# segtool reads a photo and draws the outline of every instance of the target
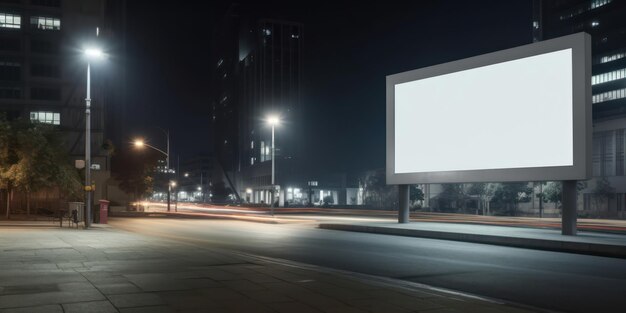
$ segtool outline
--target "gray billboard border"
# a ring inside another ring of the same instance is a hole
[[[591,176],[592,104],[591,99],[591,35],[583,32],[491,53],[386,76],[386,184],[457,183],[484,182],[511,182],[577,180],[588,180]],[[417,80],[499,63],[556,51],[572,48],[573,126],[573,166],[541,167],[475,170],[427,172],[413,173],[395,173],[395,85]]]

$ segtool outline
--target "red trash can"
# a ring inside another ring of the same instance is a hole
[[[105,200],[99,200],[100,208],[100,216],[99,223],[102,224],[107,224],[108,220],[107,219],[108,217],[109,201]]]

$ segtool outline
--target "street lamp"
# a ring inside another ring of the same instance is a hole
[[[275,183],[275,128],[280,122],[279,117],[275,116],[268,116],[267,121],[271,126],[271,133],[272,131],[271,140],[271,159],[272,163],[271,170],[271,175],[272,195],[270,212],[273,217],[274,213],[275,191],[276,190]]]
[[[138,148],[142,148],[146,146],[155,150],[165,155],[166,157],[166,174],[169,181],[170,167],[170,140],[169,131],[161,129],[165,134],[167,140],[166,151],[164,151],[146,143],[143,139],[136,139],[134,142],[134,146]],[[171,183],[168,183],[167,204],[167,211],[170,212],[171,196],[171,191],[172,187]]]
[[[90,87],[91,83],[90,78],[90,61],[104,58],[104,54],[101,50],[94,48],[89,48],[84,50],[84,54],[87,59],[87,76],[86,80],[85,117],[85,160],[85,196],[86,200],[85,227],[87,228],[91,225],[93,197],[93,188],[91,180],[91,122],[90,118],[91,112],[90,113],[91,103],[91,92]]]

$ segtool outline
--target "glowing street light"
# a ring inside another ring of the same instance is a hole
[[[275,191],[275,134],[275,127],[279,125],[280,121],[279,117],[274,115],[267,118],[267,121],[271,126],[272,137],[271,142],[271,158],[272,162],[271,173],[272,196],[271,203],[270,212],[273,217],[274,213]]]
[[[161,153],[166,156],[166,174],[169,178],[170,170],[170,138],[169,131],[164,130],[160,128],[165,134],[167,140],[166,151],[164,151],[151,145],[147,143],[142,139],[138,138],[133,141],[134,146],[140,149],[144,147],[148,147],[157,151]],[[172,188],[171,184],[168,184],[167,203],[167,210],[169,213],[171,204],[171,188]]]
[[[86,56],[91,59],[102,59],[106,56],[105,55],[103,51],[97,48],[86,48],[84,51],[85,56]]]

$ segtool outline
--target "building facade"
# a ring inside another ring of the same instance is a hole
[[[593,140],[593,180],[589,181],[579,200],[580,209],[596,216],[626,216],[626,180],[624,150],[626,146],[624,134],[626,121],[626,2],[615,0],[575,0],[545,1],[535,0],[533,16],[533,37],[535,41],[547,39],[584,31],[592,35],[592,74]]]
[[[266,119],[270,116],[278,116],[281,122],[275,129],[275,184],[283,187],[281,199],[285,200],[286,192],[284,186],[292,184],[302,184],[301,168],[298,163],[301,144],[298,139],[301,116],[301,57],[303,34],[303,24],[267,18],[263,14],[234,5],[224,17],[215,36],[217,45],[215,52],[214,99],[211,105],[213,144],[217,162],[223,170],[224,178],[240,200],[256,203],[268,203],[272,186],[272,131]]]
[[[34,122],[47,123],[57,126],[63,133],[66,147],[71,157],[76,160],[84,160],[86,77],[86,60],[83,55],[83,50],[89,46],[95,45],[102,46],[114,40],[106,24],[108,14],[113,7],[124,8],[124,1],[89,0],[1,0],[0,5],[0,111],[10,119],[28,119]],[[92,102],[91,117],[93,178],[97,186],[105,186],[110,175],[109,168],[110,164],[105,145],[105,104],[108,100],[105,91],[110,79],[104,65],[93,63],[91,74],[91,94]],[[94,199],[104,198],[103,192],[105,188],[96,188]]]

